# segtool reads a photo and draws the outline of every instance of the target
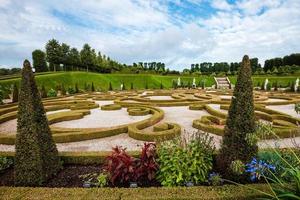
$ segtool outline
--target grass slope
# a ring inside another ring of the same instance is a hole
[[[177,81],[179,76],[165,76],[159,75],[137,74],[104,74],[85,72],[60,72],[56,73],[52,73],[36,74],[36,80],[40,88],[43,84],[47,89],[54,88],[60,84],[64,84],[66,88],[70,87],[74,87],[77,82],[79,88],[83,89],[85,83],[90,84],[93,82],[96,89],[107,90],[109,86],[109,82],[111,82],[114,89],[120,90],[120,84],[124,82],[126,89],[130,89],[131,82],[133,85],[134,89],[144,89],[147,83],[149,89],[159,89],[162,82],[164,88],[172,88],[172,80]],[[291,82],[296,80],[298,76],[253,76],[254,86],[258,83],[263,83],[267,77],[271,83],[277,81],[279,85],[286,86]],[[10,88],[15,81],[19,85],[20,79],[18,78],[11,78],[7,79],[0,79],[0,88]],[[195,78],[198,85],[201,80],[206,80],[206,86],[210,86],[214,84],[213,76],[200,76]],[[192,83],[194,76],[181,76],[181,82],[186,85],[188,82]],[[236,82],[236,78],[237,77],[233,76],[229,78],[233,84]]]

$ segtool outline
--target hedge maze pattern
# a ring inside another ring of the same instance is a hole
[[[70,110],[48,114],[47,116],[55,142],[62,143],[87,140],[112,136],[123,133],[127,133],[131,137],[138,140],[151,141],[170,139],[181,134],[181,129],[180,125],[170,122],[160,122],[164,117],[164,111],[159,107],[184,106],[188,106],[190,110],[204,110],[209,114],[199,118],[191,122],[193,127],[200,130],[222,136],[227,114],[218,110],[213,108],[210,104],[219,104],[221,109],[225,111],[229,109],[230,99],[223,97],[232,95],[231,91],[213,91],[195,90],[191,89],[187,90],[180,90],[176,90],[136,91],[97,93],[80,94],[73,96],[67,96],[43,99],[43,103],[46,111],[57,111],[65,109]],[[300,103],[300,94],[274,92],[264,93],[266,92],[255,91],[255,113],[257,120],[261,120],[271,122],[278,137],[285,138],[295,136],[300,136],[299,131],[296,131],[300,121],[300,119],[281,112],[266,108],[266,106],[273,105],[284,105]],[[56,127],[55,123],[83,118],[86,115],[90,115],[90,109],[100,109],[104,111],[110,112],[110,110],[119,110],[122,108],[127,108],[128,115],[137,116],[149,115],[149,118],[133,123],[105,128],[101,127],[97,128],[66,128]],[[17,118],[17,103],[11,103],[0,106],[0,124]],[[15,143],[15,134],[10,134],[0,133],[0,144],[7,144],[11,145]],[[95,101],[103,101],[106,100],[112,100],[115,104],[105,105],[100,107]],[[164,100],[151,99],[151,96],[169,96],[173,98]],[[268,99],[280,99],[277,101],[268,101]]]

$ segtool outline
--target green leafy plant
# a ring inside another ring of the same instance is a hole
[[[187,139],[176,138],[172,140],[163,142],[159,145],[158,152],[158,156],[159,170],[156,178],[160,181],[163,186],[172,186],[183,185],[188,182],[193,182],[194,184],[198,184],[207,181],[208,173],[212,169],[213,153],[215,149],[211,138],[208,134],[204,134],[197,132],[187,143]]]
[[[220,174],[214,172],[210,174],[208,180],[209,185],[216,186],[218,186],[223,184],[223,180]]]
[[[98,187],[104,187],[108,185],[108,181],[107,180],[108,176],[107,173],[103,172],[99,174],[95,173],[83,174],[85,175],[80,175],[79,178],[82,178],[84,182],[84,184],[87,184],[91,186]]]
[[[245,164],[240,160],[234,160],[236,161],[232,161],[231,165],[230,163],[230,168],[233,174],[238,175],[242,175],[245,171]]]
[[[47,97],[56,97],[57,96],[57,92],[53,89],[50,89],[47,93]]]
[[[73,87],[69,87],[68,90],[68,94],[75,94],[75,91]]]
[[[4,99],[3,95],[3,92],[4,91],[0,90],[0,105],[4,104],[3,103],[3,97]]]
[[[0,173],[4,170],[8,168],[13,165],[13,159],[11,158],[0,156]]]

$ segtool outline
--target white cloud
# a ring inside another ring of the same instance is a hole
[[[298,43],[300,36],[300,0],[267,0],[263,1],[255,0],[239,0],[238,2],[229,4],[226,0],[215,0],[210,3],[216,10],[206,17],[202,17],[202,13],[192,18],[187,18],[187,14],[170,13],[168,6],[170,0],[155,0],[151,1],[137,0],[104,0],[100,1],[94,0],[78,1],[64,0],[43,1],[31,0],[24,1],[10,0],[0,0],[0,65],[20,66],[23,59],[31,57],[31,52],[37,48],[43,49],[46,41],[52,38],[56,38],[61,42],[65,42],[80,49],[84,43],[89,43],[94,48],[122,62],[129,64],[140,61],[158,61],[165,62],[169,67],[182,69],[191,63],[207,61],[240,61],[244,54],[248,54],[252,57],[257,57],[262,61],[267,58],[284,55],[300,51]],[[203,0],[187,0],[193,5],[200,6],[207,1]],[[171,1],[182,8],[188,2],[178,1]]]

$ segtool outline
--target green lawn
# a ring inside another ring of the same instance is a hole
[[[52,73],[36,74],[36,80],[39,86],[44,85],[48,89],[52,88],[54,89],[57,85],[64,84],[66,88],[70,86],[74,87],[77,82],[80,88],[84,88],[85,83],[89,84],[94,83],[96,89],[107,90],[108,88],[109,82],[111,82],[114,89],[120,89],[120,84],[124,81],[126,89],[130,89],[131,82],[133,83],[134,89],[144,89],[147,83],[149,89],[159,89],[161,82],[165,88],[171,88],[173,80],[177,81],[179,76],[165,76],[159,75],[137,74],[101,74],[97,73],[77,72],[60,72],[56,73]],[[268,76],[269,82],[278,81],[278,85],[287,86],[289,82],[295,81],[299,76]],[[3,88],[8,88],[16,81],[18,85],[21,78],[9,78],[0,80],[0,86]],[[195,76],[197,85],[202,80],[206,80],[206,86],[210,86],[214,84],[213,76],[203,76],[205,75],[196,77]],[[258,82],[263,83],[267,76],[254,76],[253,78],[255,87]],[[180,76],[183,83],[186,84],[189,82],[192,83],[194,76]],[[236,82],[236,78],[237,77],[233,76],[229,79],[234,83]]]

